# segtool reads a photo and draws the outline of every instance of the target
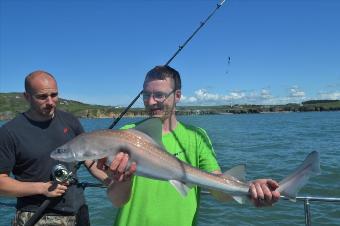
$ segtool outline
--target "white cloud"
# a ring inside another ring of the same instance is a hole
[[[228,99],[231,100],[240,100],[246,97],[246,93],[242,91],[236,91],[232,92],[228,95],[225,96],[225,99],[228,100]]]
[[[187,97],[182,95],[181,98],[181,102],[189,103],[193,103],[197,102],[197,98],[195,97]]]
[[[279,97],[273,96],[269,88],[264,88],[258,91],[232,91],[227,94],[223,94],[211,93],[205,89],[199,89],[195,91],[193,96],[182,96],[180,103],[184,105],[218,105],[241,104],[260,104],[267,105],[276,104],[299,103],[306,100],[306,96],[305,92],[301,90],[298,86],[292,86],[289,90],[287,96]]]
[[[335,100],[340,100],[340,91],[334,91],[336,92],[321,93],[320,92],[319,97],[318,99],[322,99]]]
[[[196,91],[195,90],[195,94],[198,100],[205,101],[216,101],[220,98],[218,94],[215,94],[209,93],[204,89],[200,89]]]
[[[272,99],[273,97],[270,92],[270,90],[264,89],[262,89],[260,95],[262,99]]]
[[[290,88],[290,97],[296,98],[294,97],[301,98],[305,97],[305,92],[300,90],[298,86],[294,86]]]
[[[185,96],[182,95],[181,100],[181,104],[206,105],[221,105],[233,103],[236,101],[242,102],[242,101],[247,99],[247,95],[246,92],[240,91],[233,91],[226,95],[222,95],[208,92],[206,89],[199,89],[194,92],[194,96],[189,97]]]

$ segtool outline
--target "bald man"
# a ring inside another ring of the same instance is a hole
[[[50,73],[43,71],[34,71],[25,77],[25,91],[24,96],[29,104],[29,109],[12,120],[0,127],[0,196],[17,197],[17,210],[13,225],[24,225],[39,207],[46,199],[52,200],[45,213],[36,225],[65,225],[69,226],[78,225],[89,225],[88,211],[85,202],[84,194],[82,188],[74,183],[57,184],[53,183],[52,169],[58,162],[50,158],[50,153],[57,147],[65,143],[85,131],[76,117],[70,114],[56,109],[58,100],[58,89],[56,80]],[[84,163],[93,175],[100,180],[103,181],[107,179],[106,174],[91,165],[91,161]],[[70,172],[75,176],[77,168],[74,163],[67,164],[63,163]],[[14,176],[14,178],[10,176],[11,172]]]

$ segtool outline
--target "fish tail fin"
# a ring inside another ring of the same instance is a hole
[[[296,170],[281,181],[279,182],[279,186],[277,189],[281,194],[288,198],[292,201],[295,201],[295,199],[299,190],[305,185],[310,177],[316,175],[320,174],[320,161],[319,154],[317,151],[313,151],[306,157],[304,161]]]

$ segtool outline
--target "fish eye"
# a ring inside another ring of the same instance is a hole
[[[83,157],[88,158],[88,157],[92,157],[93,155],[94,154],[90,151],[86,151],[83,153]]]
[[[56,150],[58,154],[59,152],[60,154],[65,152],[65,149],[59,148]]]

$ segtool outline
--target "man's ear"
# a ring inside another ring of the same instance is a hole
[[[23,95],[26,100],[26,101],[30,102],[30,98],[31,98],[30,94],[26,92],[24,92]]]
[[[181,90],[176,90],[175,93],[175,100],[177,104],[180,100],[181,98]]]

